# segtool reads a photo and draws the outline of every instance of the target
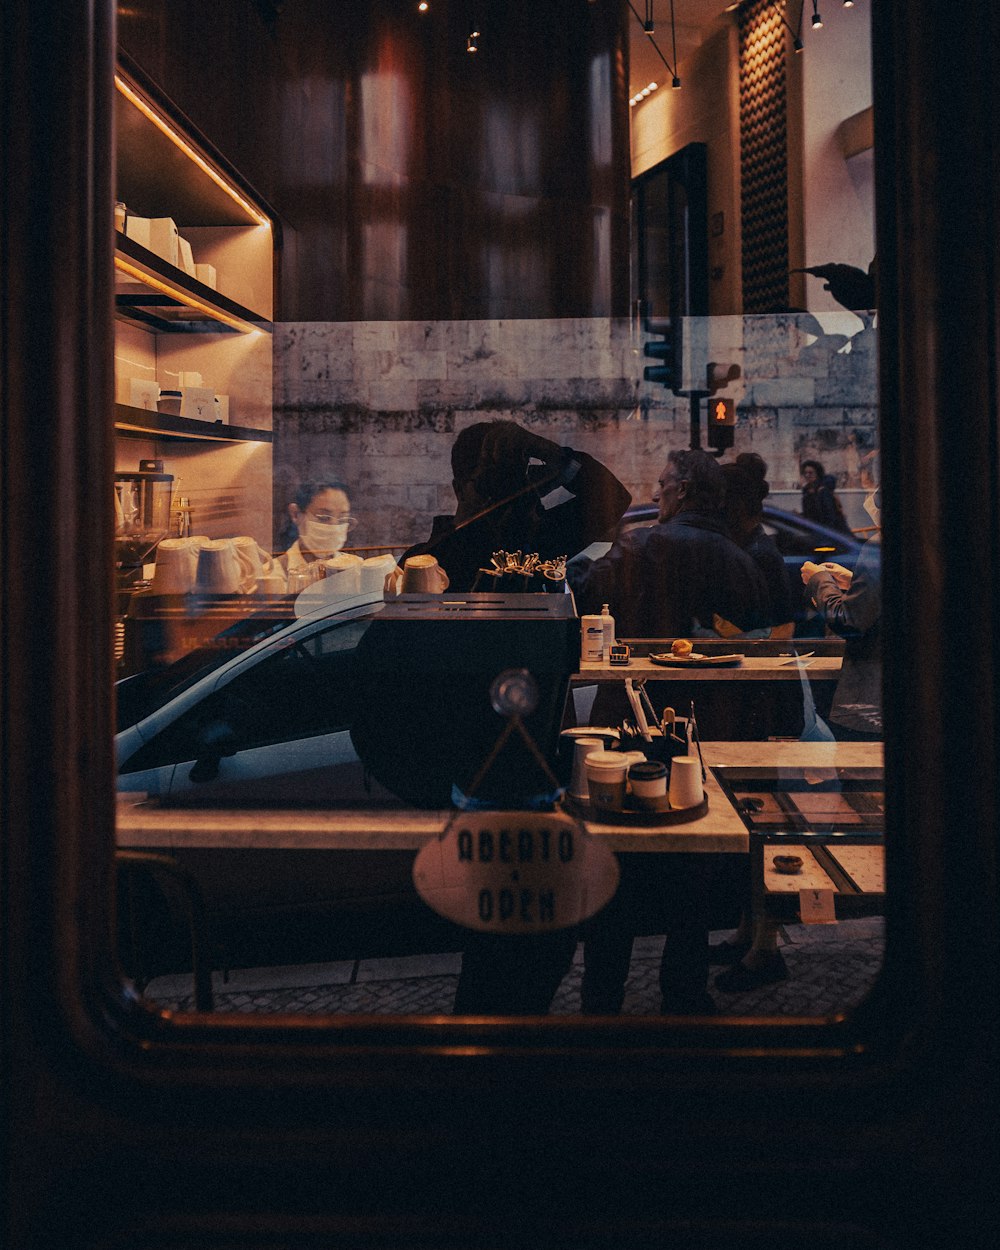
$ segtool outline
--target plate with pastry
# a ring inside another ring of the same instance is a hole
[[[688,655],[680,656],[670,653],[651,653],[648,658],[652,664],[663,666],[688,667],[712,667],[735,666],[740,664],[744,657],[743,653],[737,653],[722,655],[708,655],[692,651]]]
[[[696,652],[691,640],[678,638],[673,641],[670,652],[662,653],[650,653],[649,660],[654,664],[667,666],[694,667],[733,666],[739,664],[744,657],[742,653],[735,653],[723,655],[709,655]]]

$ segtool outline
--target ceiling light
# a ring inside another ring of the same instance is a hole
[[[671,87],[676,90],[681,88],[681,82],[680,78],[675,74],[673,78],[672,77]]]
[[[843,7],[853,7],[854,3],[854,0],[843,0]]]
[[[478,50],[478,41],[481,36],[479,29],[473,24],[470,28],[469,34],[467,39],[466,50],[470,53],[476,53]]]
[[[818,10],[818,0],[813,0],[813,14],[811,18],[811,24],[814,28],[818,29],[823,27],[823,22]]]
[[[430,6],[429,5],[428,0],[420,0],[417,6],[418,11],[422,13],[428,11]]]
[[[643,23],[644,32],[648,35],[652,35],[655,31],[653,7],[654,0],[646,0],[645,5],[645,17]]]

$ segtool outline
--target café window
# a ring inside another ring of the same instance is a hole
[[[253,193],[135,65],[118,79],[115,473],[118,847],[162,851],[198,882],[218,1012],[247,1011],[242,985],[254,983],[253,1012],[287,1011],[294,985],[315,1013],[819,1016],[846,1012],[869,993],[881,964],[884,879],[881,733],[879,456],[874,255],[868,31],[858,12],[836,12],[802,64],[762,4],[701,29],[678,63],[685,92],[649,91],[632,106],[632,314],[547,315],[528,249],[500,254],[495,237],[465,238],[464,278],[484,288],[460,317],[390,317],[388,287],[425,278],[415,234],[376,213],[357,236],[367,299],[352,318],[288,320],[272,290],[272,263],[284,263],[275,209]],[[144,964],[139,988],[150,1009],[187,1009],[194,993],[181,942]],[[436,844],[456,862],[438,867],[464,906],[441,907],[419,856]],[[746,118],[763,106],[797,122],[760,139]],[[767,56],[781,87],[761,102],[749,65]],[[741,99],[738,118],[712,93],[721,80]],[[478,136],[485,153],[504,138],[495,117]],[[183,176],[166,184],[155,172],[164,152]],[[837,64],[844,80],[834,99],[823,89]],[[378,107],[378,79],[360,107]]]

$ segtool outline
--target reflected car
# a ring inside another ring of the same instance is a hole
[[[795,614],[796,636],[821,636],[825,631],[806,595],[800,574],[802,564],[807,561],[819,563],[831,561],[853,570],[864,542],[858,536],[831,529],[802,516],[764,503],[763,509],[763,527],[772,538],[783,557],[797,609]],[[655,523],[658,515],[657,504],[650,502],[631,506],[622,519],[620,530],[626,530]]]
[[[400,806],[400,801],[368,776],[351,742],[357,643],[384,606],[382,592],[340,599],[298,619],[291,603],[244,618],[166,667],[141,672],[117,682],[117,784],[119,792],[147,794],[165,805],[229,808]],[[453,926],[433,914],[417,896],[412,880],[413,850],[286,849],[228,844],[224,838],[212,844],[163,848],[197,880],[204,898],[214,967],[300,963],[458,948]],[[162,899],[147,906],[137,921],[142,933],[153,933],[152,976],[189,968],[182,909],[173,904],[164,920]]]
[[[116,684],[117,721],[116,752],[119,791],[144,792],[164,802],[221,805],[331,803],[392,798],[369,783],[348,735],[353,713],[355,649],[361,636],[384,605],[381,592],[342,598],[297,619],[290,600],[283,610],[258,612],[236,623],[166,667],[150,669],[123,679]]]

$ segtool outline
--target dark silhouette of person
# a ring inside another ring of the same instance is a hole
[[[435,516],[429,540],[411,547],[400,560],[401,566],[409,556],[432,553],[449,577],[451,592],[493,588],[484,584],[479,570],[489,566],[492,553],[498,551],[537,553],[543,560],[573,556],[592,542],[610,536],[632,499],[628,491],[607,468],[588,454],[560,445],[509,420],[475,423],[459,433],[452,448],[451,462],[457,506],[454,516]]]
[[[731,535],[741,548],[752,558],[764,577],[768,594],[768,636],[774,638],[790,638],[794,632],[794,597],[784,560],[774,541],[763,527],[763,502],[769,493],[769,484],[766,479],[767,463],[756,453],[739,453],[735,461],[722,466],[725,482],[724,516]]]

